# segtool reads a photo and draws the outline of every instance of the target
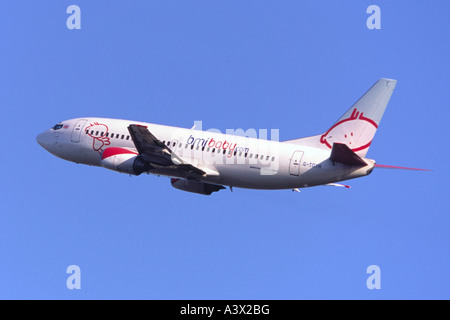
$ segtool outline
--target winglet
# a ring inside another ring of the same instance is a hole
[[[361,166],[366,166],[367,164],[365,161],[349,148],[346,144],[338,143],[334,143],[332,149],[331,153],[330,158],[331,161],[340,163],[348,165]]]

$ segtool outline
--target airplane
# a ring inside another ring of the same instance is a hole
[[[36,141],[50,153],[65,160],[88,165],[103,167],[111,170],[136,176],[143,173],[168,176],[173,187],[185,191],[206,195],[210,195],[228,186],[232,191],[234,187],[239,188],[272,190],[283,189],[298,191],[302,188],[323,185],[351,188],[339,182],[369,175],[375,167],[384,168],[419,170],[429,170],[424,169],[379,165],[374,160],[365,158],[397,82],[396,80],[383,78],[379,80],[325,132],[319,135],[280,142],[264,139],[199,130],[117,119],[88,117],[72,119],[60,122],[37,136]]]

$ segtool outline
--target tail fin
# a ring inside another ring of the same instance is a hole
[[[383,114],[389,101],[397,81],[390,79],[380,79],[332,126],[323,134],[315,136],[287,141],[289,143],[299,144],[326,149],[332,149],[333,143],[345,144],[360,157],[365,157],[371,143],[381,120]]]

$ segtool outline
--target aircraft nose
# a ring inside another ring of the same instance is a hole
[[[55,145],[55,138],[48,130],[41,133],[36,137],[36,141],[37,141],[39,145],[41,145],[44,149],[49,150],[54,143]]]

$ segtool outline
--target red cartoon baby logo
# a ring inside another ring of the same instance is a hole
[[[369,147],[371,143],[376,130],[377,130],[377,124],[371,119],[364,117],[363,113],[354,109],[350,117],[340,121],[333,125],[326,133],[321,136],[320,142],[324,144],[331,149],[334,142],[335,143],[342,143],[347,145],[355,152],[362,150]]]
[[[90,124],[85,130],[88,135],[93,138],[93,149],[101,154],[103,151],[103,147],[109,145],[110,145],[110,139],[106,136],[108,132],[108,128],[106,125],[97,123],[98,122],[95,122]]]

